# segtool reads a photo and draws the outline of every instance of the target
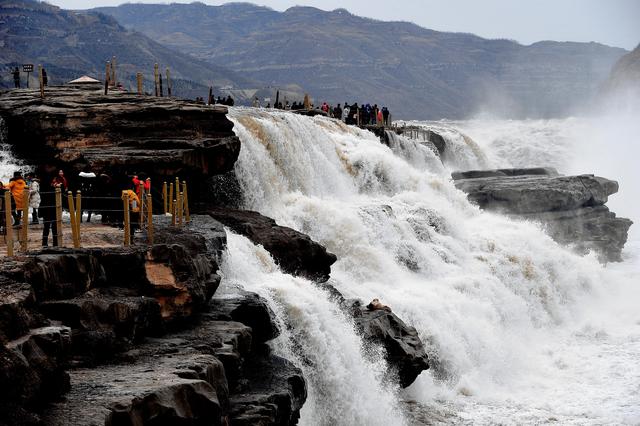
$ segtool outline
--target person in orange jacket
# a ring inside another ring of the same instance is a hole
[[[12,197],[13,202],[12,211],[12,215],[14,219],[14,226],[19,226],[21,222],[22,214],[22,210],[24,207],[24,192],[27,185],[20,172],[14,172],[13,179],[10,179],[9,184],[4,188],[10,190]]]
[[[140,204],[140,200],[135,191],[130,189],[123,191],[123,197],[127,197],[129,202],[130,220],[130,234],[131,242],[133,243],[135,231],[139,228],[139,222]]]

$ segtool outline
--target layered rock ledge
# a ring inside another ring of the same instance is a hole
[[[602,261],[620,261],[622,250],[627,240],[628,231],[633,222],[625,218],[619,218],[605,206],[609,196],[618,192],[618,182],[592,175],[562,176],[552,168],[535,168],[533,169],[507,169],[458,172],[452,174],[456,187],[468,194],[469,200],[483,209],[541,222],[549,234],[560,243],[570,245],[580,253],[585,253],[592,250],[597,253]]]
[[[207,216],[195,216],[193,230],[157,227],[156,245],[116,249],[51,249],[0,261],[0,399],[0,425],[92,425],[171,424],[192,425],[250,424],[287,425],[295,423],[306,397],[306,384],[301,371],[288,361],[273,355],[265,343],[279,334],[266,302],[254,294],[245,292],[223,303],[212,298],[219,285],[217,254],[226,248],[223,226]]]
[[[40,99],[38,90],[13,90],[0,93],[0,117],[4,122],[6,141],[18,157],[26,163],[52,169],[60,167],[80,171],[88,166],[93,172],[117,176],[135,172],[144,173],[159,182],[179,176],[193,183],[210,176],[227,172],[232,169],[240,150],[240,142],[233,132],[233,123],[226,118],[226,107],[211,107],[173,98],[144,96],[122,92],[112,92],[105,96],[101,90],[63,86],[46,88],[46,98]]]

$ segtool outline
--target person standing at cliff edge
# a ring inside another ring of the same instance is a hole
[[[16,171],[13,176],[10,180],[7,186],[11,193],[13,202],[12,209],[12,215],[14,219],[14,226],[19,226],[21,223],[22,214],[22,210],[24,207],[24,191],[27,185],[20,172]],[[25,220],[29,220],[26,217]]]
[[[60,170],[59,169],[57,177],[56,175],[51,182],[51,186],[55,188],[56,187],[60,187],[62,191],[67,191],[68,189],[68,183],[63,171],[64,170]]]
[[[18,67],[15,67],[15,68],[12,72],[14,83],[15,88],[19,88],[21,87],[20,84],[21,84],[20,79],[20,72]]]
[[[56,215],[56,206],[55,187],[61,187],[61,184],[54,185],[53,182],[50,188],[41,193],[41,205],[39,209],[39,214],[43,221],[44,226],[42,236],[42,247],[48,247],[48,239],[50,231],[52,232],[52,238],[53,246],[58,246],[58,233]],[[55,181],[55,177],[52,181]]]

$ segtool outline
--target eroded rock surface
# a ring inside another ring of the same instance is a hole
[[[38,90],[7,91],[0,93],[0,114],[6,128],[6,143],[12,146],[14,153],[28,164],[69,169],[82,170],[88,166],[96,174],[105,173],[113,177],[126,176],[133,172],[144,173],[154,181],[171,180],[176,176],[189,180],[193,202],[198,195],[197,184],[207,177],[231,171],[240,151],[240,141],[232,131],[233,123],[226,118],[226,107],[211,107],[173,98],[162,98],[117,92],[105,96],[102,91],[62,86],[47,88],[46,98],[40,99]]]
[[[326,281],[329,277],[332,265],[338,259],[335,255],[329,252],[321,245],[315,242],[308,236],[292,229],[287,227],[280,226],[272,219],[255,212],[249,211],[217,208],[208,210],[208,214],[235,232],[245,236],[255,243],[263,246],[273,257],[283,271],[295,275],[299,275],[317,281]]]
[[[457,172],[452,174],[456,187],[467,193],[470,201],[485,209],[541,222],[553,238],[562,243],[571,245],[579,252],[595,250],[603,261],[621,261],[621,252],[627,240],[627,233],[632,223],[629,219],[619,218],[605,206],[609,196],[618,192],[618,182],[592,175],[562,176],[553,169],[545,168],[535,169],[510,169]]]

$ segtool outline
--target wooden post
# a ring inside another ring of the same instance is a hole
[[[138,95],[142,95],[143,93],[143,74],[141,73],[137,73],[136,75],[137,83],[137,87]]]
[[[76,228],[76,232],[78,243],[78,247],[81,247],[81,232],[80,232],[82,220],[82,213],[81,196],[81,192],[79,189],[76,194],[76,201],[75,205],[76,213],[76,222],[75,220]]]
[[[111,79],[113,87],[117,87],[117,83],[116,64],[116,57],[114,56],[112,57],[111,68],[111,73],[112,71]]]
[[[182,205],[182,193],[177,191],[176,192],[176,210],[177,224],[181,226],[182,224],[182,210],[183,212]]]
[[[170,183],[169,190],[169,210],[168,210],[173,216],[174,214],[174,207],[173,209],[174,201],[174,184],[172,183]]]
[[[152,198],[151,193],[146,194],[147,214],[147,228],[148,244],[153,246],[154,240],[154,229],[153,225],[152,202]]]
[[[213,103],[213,89],[210,85],[209,90],[208,101],[208,105],[212,105]]]
[[[143,182],[141,182],[139,186],[140,190],[140,194],[139,199],[140,203],[139,210],[139,217],[140,215],[139,221],[140,227],[142,227],[144,223],[145,216],[146,200],[146,193]]]
[[[174,227],[176,224],[176,212],[177,200],[174,199],[171,204],[172,224]]]
[[[27,187],[23,192],[22,222],[21,235],[20,234],[21,244],[21,249],[23,252],[27,252],[28,240],[28,227],[29,219],[28,221],[29,205],[29,191]]]
[[[44,82],[43,75],[42,70],[43,72],[43,67],[41,64],[37,67],[39,67],[39,77],[40,97],[43,98],[44,98]]]
[[[68,204],[70,216],[72,236],[72,240],[74,248],[79,248],[79,241],[78,239],[76,222],[77,218],[74,206],[74,201],[72,192],[68,190]]]
[[[130,227],[130,220],[129,201],[129,197],[126,191],[123,191],[122,194],[124,218],[124,246],[129,246],[131,242]]]
[[[182,185],[183,191],[183,200],[185,216],[185,222],[188,223],[190,222],[190,215],[188,199],[187,186],[186,180],[185,182],[184,180]]]
[[[166,75],[167,93],[168,97],[171,97],[172,95],[172,89],[170,75],[170,71],[168,67],[166,69]]]
[[[162,75],[160,72],[158,75],[159,89],[160,98],[164,96],[163,91],[163,82]]]
[[[60,187],[56,187],[55,191],[56,205],[56,225],[58,246],[64,246],[63,241],[62,218],[62,192]]]
[[[154,78],[155,92],[155,96],[157,97],[159,96],[158,85],[158,65],[156,62],[154,65]]]
[[[110,63],[111,62],[107,61],[105,69],[105,88],[104,92],[105,96],[108,95],[108,91],[110,79],[110,73],[111,75],[110,68]]]
[[[14,255],[13,238],[13,231],[11,211],[11,193],[9,190],[5,190],[4,196],[5,212],[5,226],[6,232],[7,256],[11,257]]]
[[[163,184],[162,190],[163,206],[163,213],[166,215],[168,212],[168,202],[167,195],[168,197],[167,190],[167,184],[166,180]]]

